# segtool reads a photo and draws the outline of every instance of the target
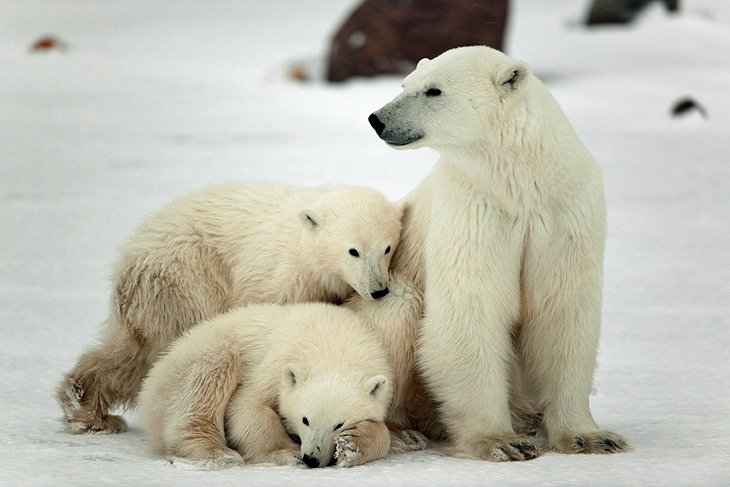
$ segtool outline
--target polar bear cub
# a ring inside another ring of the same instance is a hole
[[[225,468],[243,463],[285,465],[303,462],[311,468],[330,465],[351,466],[386,456],[390,445],[390,436],[384,422],[393,394],[393,372],[386,353],[378,337],[349,309],[328,304],[309,303],[294,305],[253,305],[230,311],[196,327],[174,344],[168,353],[155,364],[144,383],[139,400],[139,418],[157,452],[211,469]]]
[[[533,459],[540,451],[536,438],[515,429],[512,421],[517,416],[540,425],[548,447],[566,453],[604,453],[626,450],[629,446],[621,436],[598,428],[589,410],[589,396],[595,365],[600,326],[602,269],[605,234],[605,208],[600,167],[574,132],[558,104],[526,65],[484,45],[452,49],[432,60],[423,59],[403,83],[403,92],[368,118],[380,138],[394,148],[432,147],[441,154],[436,167],[406,199],[402,242],[392,270],[413,281],[424,293],[426,315],[420,326],[418,359],[425,381],[435,396],[456,455],[497,461]]]
[[[342,186],[311,188],[269,183],[231,183],[212,187],[177,199],[146,219],[123,247],[112,277],[113,285],[110,310],[101,344],[83,354],[72,371],[65,376],[56,393],[71,433],[124,431],[127,427],[123,419],[110,413],[115,406],[133,406],[142,380],[156,358],[174,339],[199,322],[240,305],[256,303],[341,302],[354,290],[366,300],[379,299],[388,293],[390,259],[398,244],[401,226],[401,206],[390,202],[381,194],[369,188]]]

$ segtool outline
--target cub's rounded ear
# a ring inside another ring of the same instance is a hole
[[[410,215],[411,205],[404,199],[397,201],[392,203],[394,209],[397,215],[400,219],[401,227],[406,218]]]
[[[416,69],[417,67],[417,69],[421,67],[430,61],[430,59],[428,58],[422,58],[417,64]]]
[[[299,213],[299,217],[301,222],[304,227],[310,230],[316,230],[322,225],[323,219],[320,213],[314,209],[310,208],[304,208]]]
[[[368,379],[365,384],[365,390],[368,395],[374,398],[381,399],[383,398],[384,394],[387,394],[388,387],[388,379],[383,375],[377,375]]]
[[[304,376],[302,370],[294,364],[290,363],[284,366],[282,374],[282,379],[285,386],[291,389],[295,387],[299,383],[303,380]]]
[[[402,216],[402,219],[405,219],[409,214],[410,216],[411,205],[405,198],[397,202],[400,208],[400,212]]]
[[[512,92],[521,88],[529,76],[531,71],[528,65],[524,62],[516,61],[516,62],[503,66],[495,75],[495,86],[505,92]]]

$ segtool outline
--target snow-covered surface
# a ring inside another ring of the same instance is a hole
[[[367,124],[367,115],[399,92],[400,79],[360,80],[337,86],[292,83],[283,76],[289,61],[319,56],[331,32],[355,1],[171,1],[22,0],[0,4],[0,344],[0,485],[380,485],[730,485],[730,142],[730,7],[727,1],[684,0],[682,15],[670,18],[659,8],[651,8],[633,27],[586,30],[576,24],[585,11],[585,2],[514,0],[508,51],[529,62],[554,92],[578,131],[604,168],[609,214],[601,356],[591,406],[599,425],[623,434],[636,446],[632,453],[602,456],[545,455],[532,462],[501,464],[451,459],[434,450],[393,457],[354,469],[244,468],[212,473],[164,461],[150,452],[132,413],[130,432],[115,436],[73,436],[64,432],[52,392],[61,375],[94,338],[106,310],[109,271],[118,244],[141,218],[172,197],[207,184],[231,179],[270,180],[301,184],[356,183],[374,186],[393,198],[404,196],[430,169],[437,155],[431,151],[395,152],[380,142]],[[707,120],[695,114],[679,119],[669,117],[670,104],[686,94],[701,102],[710,114]],[[29,54],[30,43],[46,33],[57,35],[69,45],[64,52]]]

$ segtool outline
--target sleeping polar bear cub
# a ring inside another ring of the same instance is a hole
[[[526,65],[484,45],[452,49],[434,59],[421,61],[415,71],[405,78],[402,93],[368,118],[380,138],[395,148],[433,147],[441,156],[435,168],[408,197],[400,248],[392,270],[411,280],[424,292],[426,312],[420,331],[418,357],[424,377],[437,400],[456,455],[495,461],[532,459],[539,454],[539,441],[515,429],[514,418],[523,417],[540,425],[548,447],[567,453],[600,453],[626,450],[629,446],[620,435],[598,429],[589,409],[589,397],[595,365],[600,326],[602,267],[605,232],[605,207],[600,167],[575,134],[558,104]]]
[[[224,468],[244,463],[255,464],[292,465],[303,461],[308,467],[352,466],[386,456],[390,446],[390,435],[384,421],[393,396],[393,371],[379,335],[351,310],[329,304],[308,303],[295,305],[252,305],[228,312],[198,326],[176,342],[151,370],[140,395],[140,420],[154,447],[159,453],[210,469]]]

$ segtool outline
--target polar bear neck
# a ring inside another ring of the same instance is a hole
[[[539,81],[530,88],[542,92],[527,98],[520,112],[512,116],[497,132],[479,142],[438,148],[441,156],[439,161],[440,171],[476,192],[487,193],[511,206],[515,204],[529,205],[536,196],[560,193],[568,187],[582,184],[585,178],[585,163],[597,169],[597,164],[575,133],[568,120],[553,97]],[[539,188],[538,192],[534,191],[535,186]]]
[[[317,253],[317,249],[306,236],[302,236],[298,248],[298,256],[292,263],[286,267],[291,274],[287,281],[289,284],[284,287],[281,302],[292,303],[319,301],[340,304],[353,292],[352,288],[341,278],[337,269],[323,267],[322,257]]]

